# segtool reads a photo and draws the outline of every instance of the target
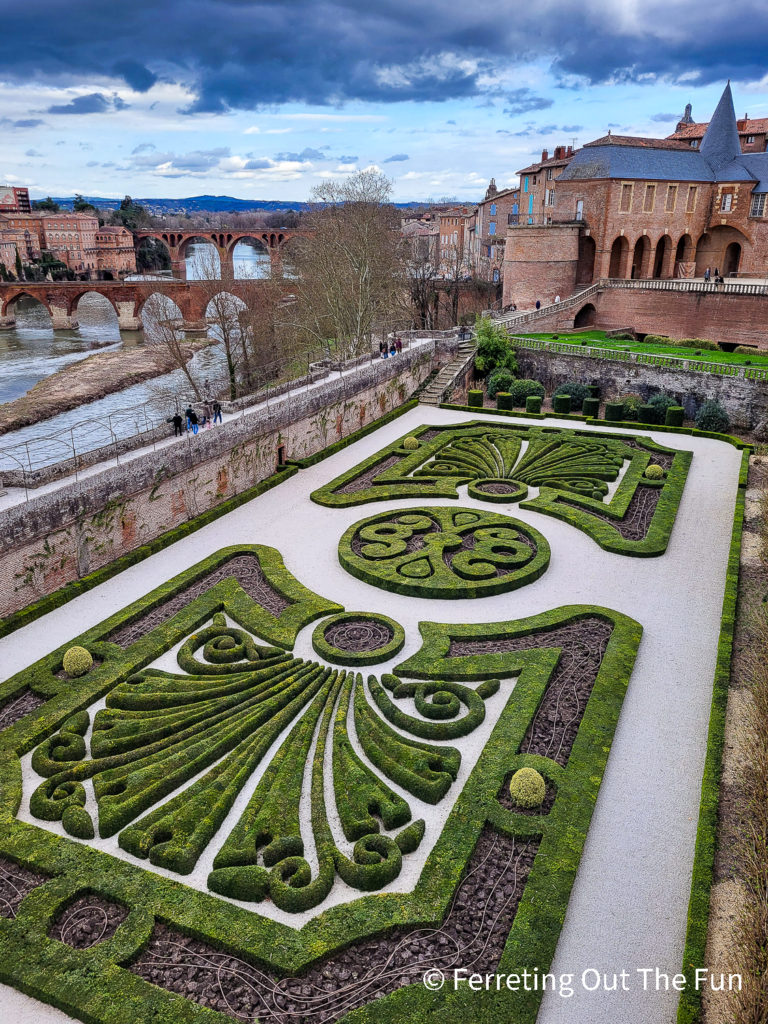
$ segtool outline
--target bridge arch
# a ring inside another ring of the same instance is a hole
[[[226,247],[219,247],[214,239],[203,233],[184,236],[178,247],[179,259],[187,263],[186,276],[188,280],[204,279],[213,280],[219,280],[222,276],[222,266],[221,253],[226,251]],[[190,265],[190,248],[194,243],[206,247],[204,251],[194,254],[194,259]]]
[[[240,234],[236,235],[230,245],[228,252],[233,268],[233,275],[235,279],[265,278],[271,276],[272,268],[272,260],[270,248],[257,231],[252,234]],[[253,252],[249,262],[253,262],[252,273],[242,273],[242,270],[250,270],[250,267],[243,267],[242,263],[245,256],[242,249],[249,249]],[[242,247],[239,254],[237,250]]]
[[[729,225],[719,225],[711,228],[699,238],[696,251],[696,274],[701,277],[708,266],[714,276],[716,268],[722,276],[737,272],[744,246],[750,244],[750,240],[741,230]]]
[[[9,298],[5,299],[0,310],[0,315],[4,317],[7,316],[15,315],[17,302],[21,299],[27,299],[42,306],[51,317],[52,311],[49,302],[36,294],[22,288],[17,291],[14,291]]]
[[[70,312],[80,311],[80,306],[84,299],[88,298],[86,305],[91,304],[98,304],[105,312],[107,305],[117,318],[119,310],[111,297],[103,291],[99,291],[95,289],[85,289],[72,299]]]
[[[139,273],[148,273],[171,269],[173,257],[172,248],[175,248],[167,236],[149,235],[144,235],[136,239],[135,246],[137,269]],[[175,239],[174,234],[169,237]]]

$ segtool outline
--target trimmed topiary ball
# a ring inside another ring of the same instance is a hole
[[[657,464],[651,464],[645,469],[644,476],[647,478],[653,480],[661,480],[664,476],[664,471],[663,467]]]
[[[525,767],[515,772],[510,781],[509,788],[510,794],[515,804],[523,808],[530,809],[540,806],[544,801],[546,794],[546,782],[540,773],[533,768]]]
[[[402,445],[404,449],[409,450],[416,450],[420,447],[420,443],[419,439],[413,436],[407,436],[404,440]]]
[[[93,658],[88,650],[80,646],[73,646],[66,651],[63,660],[63,669],[69,676],[78,677],[87,673],[93,667]]]

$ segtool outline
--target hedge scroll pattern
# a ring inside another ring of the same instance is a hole
[[[561,519],[591,535],[602,548],[619,553],[644,556],[663,554],[671,532],[691,459],[691,453],[666,449],[645,438],[525,424],[472,421],[456,425],[419,428],[409,434],[420,441],[417,449],[405,448],[403,437],[317,490],[311,496],[316,503],[333,508],[401,498],[456,498],[465,484],[470,498],[501,504],[516,503]],[[666,469],[662,479],[651,480],[643,476],[651,461]],[[538,496],[525,500],[532,487],[538,488]]]
[[[423,622],[424,647],[392,673],[368,676],[291,655],[298,630],[314,619],[327,628],[342,609],[307,590],[287,572],[276,550],[258,547],[221,551],[2,684],[0,699],[31,690],[46,703],[0,733],[0,857],[31,877],[18,902],[19,919],[0,929],[0,977],[97,1024],[123,1024],[120,1008],[141,1005],[143,1015],[174,1024],[223,1021],[268,1010],[275,1021],[352,1019],[366,1022],[427,1019],[432,997],[419,982],[423,970],[465,957],[484,971],[532,960],[544,970],[551,960],[641,632],[634,621],[605,609],[565,608],[523,620],[465,627]],[[522,766],[536,767],[558,793],[547,814],[523,814],[502,806],[496,796],[505,778]],[[230,576],[193,595],[190,588],[242,554],[250,555],[288,604],[273,616]],[[405,893],[387,890],[403,865],[425,841],[417,803],[446,809],[417,883]],[[340,880],[359,894],[292,928],[258,912],[266,899],[294,913],[315,905]],[[184,593],[189,601],[124,647],[108,638]],[[32,825],[15,818],[24,795],[19,757],[28,753],[41,779],[32,802],[42,816]],[[491,700],[498,717],[459,793],[457,786],[464,746],[486,720]],[[94,668],[76,680],[61,679],[61,657],[74,641],[94,654]],[[208,893],[184,885],[184,875],[216,837]],[[217,826],[262,757],[262,771],[227,836]],[[533,1024],[539,995],[525,994],[503,1009],[508,1019]],[[94,833],[117,835],[132,859],[119,859],[90,844],[87,820]],[[298,796],[303,779],[308,780],[314,858],[308,859]],[[497,1021],[500,1009],[482,1000],[472,1003],[472,1021]],[[557,717],[536,710],[561,705],[570,722],[565,740],[557,733]],[[595,626],[602,632],[589,657],[573,658],[568,645],[592,645]],[[177,670],[151,666],[169,650],[176,649]],[[330,970],[320,1014],[312,986]],[[561,701],[580,675],[578,708]],[[446,1010],[461,1019],[460,995],[446,996]],[[201,985],[178,984],[187,968],[200,973]],[[50,821],[60,821],[73,838],[48,830]],[[147,862],[175,875],[175,880],[142,868]],[[330,827],[331,800],[344,840]],[[555,745],[541,745],[550,721]],[[323,763],[331,766],[330,787],[323,784]],[[92,787],[94,801],[81,799],[84,785]],[[483,644],[469,654],[456,644]],[[364,968],[350,981],[350,964]]]
[[[350,527],[342,537],[339,546],[339,561],[346,570],[359,579],[391,591],[417,597],[461,599],[505,592],[534,581],[545,572],[550,560],[550,546],[540,533],[526,524],[502,515],[459,508],[426,507],[385,513],[370,517]]]

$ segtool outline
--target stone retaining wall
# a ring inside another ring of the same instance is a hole
[[[190,439],[138,457],[125,464],[36,497],[0,513],[0,618],[91,572],[267,478],[281,461],[308,457],[399,406],[429,374],[436,359],[446,359],[458,344],[448,338],[434,346],[415,348],[401,356],[363,369],[355,376],[330,381],[302,395],[295,396]]]
[[[569,380],[601,385],[603,399],[634,392],[645,398],[662,391],[672,394],[685,409],[687,418],[693,418],[700,405],[707,399],[716,399],[724,406],[735,429],[754,432],[757,439],[768,434],[768,382],[747,380],[737,377],[682,370],[676,367],[630,363],[577,355],[569,355],[519,347],[516,352],[520,376],[540,380],[548,391]]]

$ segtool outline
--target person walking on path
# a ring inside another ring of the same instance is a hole
[[[189,405],[185,411],[186,423],[186,429],[188,432],[191,428],[191,418],[193,411],[191,405]]]
[[[182,428],[183,424],[183,418],[177,411],[173,417],[172,416],[172,421],[174,426],[175,436],[182,436],[183,434]]]
[[[189,421],[191,425],[193,434],[197,436],[199,425],[198,418],[196,412],[193,410],[191,410]]]
[[[535,309],[538,310],[541,308],[541,304],[540,300],[537,299],[535,305]]]
[[[204,422],[206,429],[210,429],[212,425],[212,418],[213,414],[211,405],[209,401],[206,401],[203,408]]]
[[[704,277],[704,282],[709,284],[711,276],[711,272],[710,267],[705,268]]]
[[[395,342],[396,349],[398,354],[402,354],[402,342],[399,336],[397,336]]]
[[[386,345],[385,341],[381,340],[379,344],[379,350],[381,359],[382,358],[384,358],[384,353]]]
[[[217,422],[219,423],[223,423],[222,414],[222,410],[221,405],[218,401],[214,401],[212,409],[213,409],[213,420],[214,426]]]

